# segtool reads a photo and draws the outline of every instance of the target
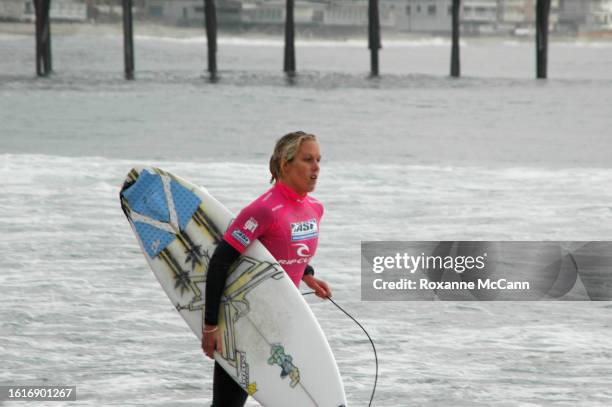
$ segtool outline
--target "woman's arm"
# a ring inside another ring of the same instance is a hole
[[[204,352],[208,357],[213,358],[215,349],[220,352],[222,343],[220,333],[217,328],[220,300],[226,280],[229,268],[239,258],[240,253],[223,239],[217,247],[210,260],[207,276],[205,294],[205,324],[202,337],[202,347]]]
[[[324,281],[314,277],[314,270],[312,266],[308,265],[307,264],[302,280],[309,288],[313,289],[316,295],[321,298],[326,298],[331,297],[332,294],[329,285]]]

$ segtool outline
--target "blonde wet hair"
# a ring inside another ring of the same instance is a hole
[[[280,180],[281,176],[281,170],[283,163],[292,161],[299,150],[302,143],[308,140],[317,141],[316,136],[302,131],[297,131],[285,135],[277,140],[273,153],[270,159],[269,166],[271,175],[270,184]]]

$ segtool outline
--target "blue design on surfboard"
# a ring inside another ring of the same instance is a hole
[[[166,223],[170,222],[169,212],[161,178],[158,174],[153,174],[143,169],[135,183],[122,193],[128,202],[131,210],[147,217]]]
[[[166,247],[175,240],[176,236],[170,233],[144,223],[136,221],[134,224],[137,232],[148,255],[152,258],[156,256]]]
[[[284,346],[280,344],[273,344],[271,348],[271,355],[268,360],[268,364],[273,365],[275,364],[281,367],[281,379],[289,376],[291,380],[290,387],[294,388],[298,384],[300,380],[300,376],[299,369],[293,364],[291,356],[286,354],[285,351]]]
[[[201,203],[201,199],[198,197],[191,191],[181,185],[173,179],[170,184],[172,196],[174,200],[174,204],[176,208],[180,230],[184,230],[187,224]]]
[[[156,221],[168,226],[168,228],[161,229],[150,222],[146,222],[132,219],[135,228],[148,255],[152,258],[156,256],[177,238],[168,229],[178,232],[170,223],[172,218],[168,207],[169,199],[173,202],[179,230],[183,230],[201,203],[201,199],[192,192],[175,181],[170,179],[170,198],[166,194],[160,174],[153,174],[143,169],[135,183],[121,193],[129,204],[131,211],[151,220]]]

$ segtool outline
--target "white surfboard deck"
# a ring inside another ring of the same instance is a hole
[[[339,407],[347,404],[338,368],[326,338],[310,308],[282,268],[259,241],[254,241],[229,272],[220,307],[219,325],[223,338],[223,352],[215,354],[215,360],[252,396],[265,407],[308,407],[312,406]],[[210,256],[233,218],[232,213],[202,188],[160,169],[148,167],[132,169],[128,175],[121,194],[122,205],[148,263],[171,301],[197,337],[201,340],[204,315],[206,273]],[[133,188],[139,180],[152,179],[151,174],[155,180],[146,188]],[[156,224],[155,215],[163,212],[165,198],[166,212]],[[130,206],[131,202],[146,214],[142,214]],[[184,207],[195,208],[192,215]],[[146,209],[150,206],[163,210]],[[164,240],[173,240],[165,246]]]

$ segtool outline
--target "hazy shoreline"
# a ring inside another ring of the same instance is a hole
[[[52,22],[51,27],[52,35],[60,36],[81,35],[123,35],[123,29],[121,24],[100,23],[78,23]],[[184,38],[205,37],[205,31],[203,27],[182,27],[144,22],[134,21],[134,33],[136,37],[141,36],[167,37],[180,39]],[[361,34],[359,28],[349,31],[336,31],[332,29],[327,29],[321,32],[313,32],[311,28],[303,29],[297,26],[296,39],[305,41],[312,40],[346,41],[353,40],[367,40],[366,26]],[[273,31],[253,29],[219,29],[219,36],[261,39],[276,39],[283,40],[282,27],[274,27]],[[439,40],[451,42],[451,35],[388,31],[382,31],[382,41],[406,41]],[[588,35],[570,36],[550,33],[550,42],[569,43],[596,43],[601,42],[612,43],[612,35]],[[462,34],[462,40],[482,42],[511,41],[529,43],[534,41],[534,35],[517,36],[493,34],[489,35],[472,35]],[[34,35],[35,27],[33,23],[17,22],[0,22],[0,34],[19,35]]]

